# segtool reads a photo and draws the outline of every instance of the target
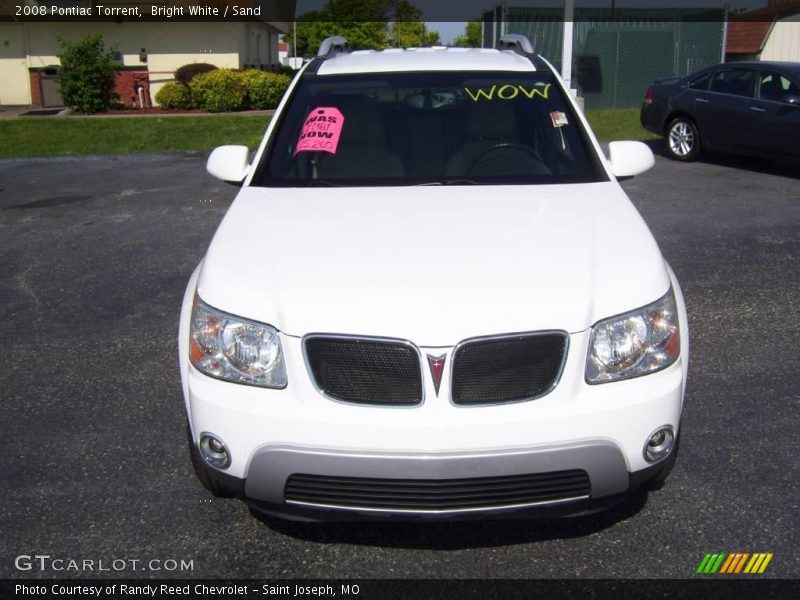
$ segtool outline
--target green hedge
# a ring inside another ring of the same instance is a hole
[[[176,81],[184,85],[188,86],[192,79],[197,75],[217,69],[217,67],[208,63],[191,63],[182,66],[175,71],[174,76]]]
[[[226,112],[250,109],[275,109],[291,83],[291,78],[283,74],[266,72],[253,69],[242,71],[227,69],[215,69],[194,75],[187,87],[177,82],[171,82],[163,86],[156,95],[156,101],[166,109],[179,109],[193,106],[209,112]]]
[[[254,109],[271,109],[276,108],[292,80],[288,76],[280,74],[261,71],[253,69],[250,69],[240,73],[241,80],[244,86],[247,95],[248,107]]]
[[[155,100],[162,108],[169,109],[187,109],[192,107],[192,98],[188,87],[180,83],[174,82],[168,82],[155,94]]]
[[[245,109],[247,97],[240,73],[229,69],[219,69],[199,74],[192,79],[189,85],[194,105],[209,112],[227,112]]]

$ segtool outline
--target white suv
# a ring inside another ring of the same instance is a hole
[[[187,287],[180,322],[180,364],[193,462],[199,478],[213,493],[238,496],[258,510],[297,519],[579,514],[605,507],[644,483],[664,480],[675,459],[688,362],[687,319],[680,287],[646,225],[616,181],[652,167],[653,153],[639,142],[613,142],[606,159],[580,110],[554,70],[519,36],[506,36],[498,49],[428,48],[349,52],[342,38],[325,40],[318,56],[297,75],[275,115],[251,164],[245,147],[223,146],[207,160],[210,174],[242,186]]]

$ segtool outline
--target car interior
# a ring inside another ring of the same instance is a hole
[[[342,185],[362,181],[386,180],[420,184],[429,183],[513,182],[517,180],[554,179],[596,180],[597,170],[586,149],[586,141],[574,122],[575,116],[553,92],[546,98],[514,92],[511,86],[507,91],[508,99],[479,97],[477,101],[464,92],[467,84],[448,86],[392,86],[377,82],[372,84],[329,89],[310,95],[302,105],[303,115],[288,115],[279,133],[266,178],[271,182],[305,181],[310,185]],[[335,152],[296,151],[295,144],[307,115],[321,107],[334,107],[345,117]],[[469,83],[477,88],[481,81]],[[270,184],[262,178],[261,184]]]

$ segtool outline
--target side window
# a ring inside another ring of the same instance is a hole
[[[761,99],[780,102],[787,96],[792,95],[800,95],[800,87],[784,76],[774,72],[761,72],[758,81],[759,96]]]
[[[704,90],[708,88],[708,84],[711,77],[711,73],[706,73],[696,78],[689,83],[689,87],[692,89]]]
[[[754,71],[750,69],[728,69],[717,72],[711,82],[711,91],[733,95],[752,97],[753,95]]]

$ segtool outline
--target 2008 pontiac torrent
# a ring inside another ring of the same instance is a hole
[[[576,515],[605,508],[640,486],[663,481],[675,461],[688,363],[687,317],[679,284],[644,222],[617,182],[653,167],[652,151],[639,142],[611,142],[607,159],[572,96],[549,63],[534,53],[525,38],[507,35],[497,49],[432,48],[349,51],[343,38],[329,38],[293,81],[252,160],[241,146],[221,146],[210,155],[206,169],[217,178],[242,186],[188,284],[180,318],[180,366],[193,464],[202,483],[216,494],[238,496],[257,510],[293,519],[420,518]]]

